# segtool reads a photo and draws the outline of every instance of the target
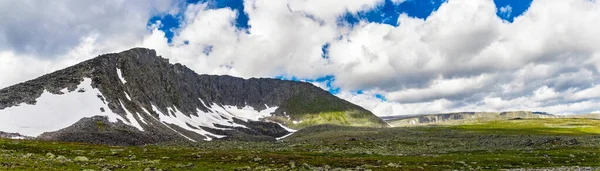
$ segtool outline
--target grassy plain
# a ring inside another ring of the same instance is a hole
[[[453,126],[406,127],[396,128],[372,128],[323,125],[306,128],[281,141],[267,142],[217,141],[183,144],[165,144],[131,147],[109,146],[75,143],[0,139],[0,170],[141,170],[323,170],[493,170],[527,168],[551,168],[579,166],[600,170],[600,120],[588,119],[563,119],[529,119],[494,121]]]

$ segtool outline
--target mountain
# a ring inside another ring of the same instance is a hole
[[[545,113],[524,111],[514,111],[510,112],[462,112],[454,113],[436,114],[418,115],[400,116],[386,117],[384,118],[390,125],[394,127],[413,126],[436,125],[458,125],[468,123],[473,123],[489,121],[500,120],[516,119],[539,118],[560,118],[565,116],[554,115]]]
[[[9,133],[0,131],[0,138],[13,139],[31,139],[31,137],[29,137],[22,135],[18,133]]]
[[[245,79],[228,76],[200,75],[181,64],[170,64],[169,60],[156,55],[154,50],[142,48],[135,48],[119,53],[105,54],[70,67],[15,85],[0,90],[0,131],[14,132],[44,140],[84,142],[117,145],[137,145],[163,142],[196,141],[219,139],[272,140],[290,135],[294,130],[318,124],[334,124],[354,126],[383,127],[388,126],[385,122],[363,108],[335,96],[309,83],[262,78]]]

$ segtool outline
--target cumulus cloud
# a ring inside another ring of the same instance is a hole
[[[590,21],[600,19],[600,7],[596,1],[534,1],[529,10],[512,23],[504,22],[495,15],[496,9],[492,1],[481,1],[450,1],[444,4],[426,20],[422,20],[401,16],[398,27],[373,23],[365,23],[352,32],[348,38],[332,44],[330,57],[343,68],[337,72],[336,85],[349,89],[358,89],[363,88],[384,90],[384,95],[393,102],[377,103],[388,108],[379,114],[384,115],[458,111],[536,110],[559,113],[589,112],[596,109],[588,104],[597,99],[595,86],[599,77],[596,59],[600,48],[594,46],[594,42],[600,39],[600,35],[597,30],[598,24]],[[420,105],[440,106],[440,101],[446,101],[445,108],[438,110],[422,109]],[[369,106],[371,101],[347,97],[357,103]],[[375,111],[379,106],[367,107]],[[406,108],[410,104],[417,109]]]
[[[330,72],[326,60],[322,58],[321,46],[341,35],[344,28],[338,28],[335,23],[324,23],[319,20],[302,13],[292,10],[296,7],[284,1],[244,1],[245,6],[252,6],[244,11],[250,18],[248,23],[251,27],[247,30],[248,34],[244,31],[237,29],[234,24],[236,15],[241,12],[227,8],[211,9],[204,4],[193,4],[188,6],[185,15],[183,26],[173,39],[173,47],[163,41],[153,41],[149,39],[161,39],[162,31],[155,30],[153,35],[147,37],[144,45],[150,47],[159,49],[159,53],[163,54],[185,64],[202,73],[219,74],[227,74],[244,77],[270,77],[287,73],[304,78],[318,77]],[[208,46],[212,50],[208,55],[200,52]]]
[[[0,10],[3,14],[0,18],[1,23],[0,28],[0,50],[9,50],[20,53],[51,57],[68,52],[74,47],[78,46],[88,36],[94,34],[102,34],[97,37],[98,41],[116,41],[112,43],[137,40],[145,34],[146,22],[151,15],[170,10],[171,2],[167,0],[137,1],[108,0],[104,1],[84,0],[47,1],[22,0],[24,1],[0,1]]]
[[[72,65],[100,54],[125,50],[139,44],[147,33],[146,23],[151,16],[167,13],[176,13],[181,3],[168,0],[134,1],[110,0],[103,1],[87,0],[43,1],[25,0],[21,1],[0,1],[0,14],[0,87],[6,86],[31,79],[46,73]]]
[[[399,17],[398,26],[362,21],[352,27],[338,25],[336,18],[346,12],[360,12],[380,5],[381,1],[350,2],[325,10],[316,7],[323,7],[323,1],[311,1],[269,2],[258,0],[245,0],[245,11],[248,15],[250,28],[246,31],[237,29],[234,24],[236,15],[241,12],[229,9],[210,9],[201,4],[187,6],[184,26],[175,37],[173,47],[168,44],[161,31],[156,30],[146,38],[145,45],[158,48],[159,52],[202,73],[235,75],[245,77],[269,77],[284,75],[308,79],[329,75],[335,76],[335,80],[330,84],[343,90],[337,95],[371,110],[378,115],[388,115],[467,111],[533,110],[561,113],[589,112],[597,110],[589,104],[596,99],[594,85],[598,79],[600,51],[593,42],[600,39],[594,20],[598,20],[598,4],[593,1],[534,1],[529,10],[509,23],[496,16],[497,8],[491,0],[468,1],[448,1],[426,19],[412,18],[405,14]],[[322,47],[328,43],[327,59],[322,58]],[[206,47],[211,47],[211,53],[199,53]],[[387,101],[376,98],[375,94],[385,95]],[[316,82],[315,85],[328,89],[325,83]],[[364,94],[350,93],[362,89]],[[509,9],[500,7],[501,12]]]
[[[287,6],[291,12],[303,15],[313,16],[317,19],[323,20],[323,22],[330,23],[336,22],[337,18],[341,15],[348,13],[354,13],[364,11],[371,9],[384,2],[384,0],[354,0],[334,1],[312,0],[290,0]],[[394,0],[395,3],[400,3],[404,0]]]
[[[595,104],[600,98],[600,74],[600,48],[596,45],[600,38],[600,5],[597,1],[581,0],[562,1],[548,0],[535,0],[525,13],[515,18],[512,23],[502,20],[497,14],[511,15],[511,6],[497,7],[492,0],[480,0],[468,1],[452,0],[445,2],[426,19],[413,18],[406,14],[399,15],[397,26],[361,21],[353,25],[339,24],[339,18],[347,13],[354,14],[370,10],[382,5],[383,0],[349,1],[293,0],[286,1],[244,0],[244,12],[228,8],[215,9],[204,3],[182,5],[176,2],[151,1],[150,5],[126,1],[96,2],[100,12],[81,17],[68,18],[65,22],[55,19],[39,23],[32,22],[44,18],[42,12],[22,14],[29,15],[21,24],[3,14],[0,28],[7,30],[0,34],[0,64],[0,72],[23,73],[12,76],[0,75],[0,86],[29,77],[94,56],[101,52],[113,52],[136,46],[154,48],[163,56],[187,66],[199,73],[214,74],[227,74],[243,77],[268,77],[283,76],[309,80],[325,76],[335,76],[330,82],[315,82],[320,88],[329,89],[329,85],[340,89],[338,96],[360,105],[379,115],[392,115],[468,111],[530,110],[557,113],[584,113],[600,110]],[[181,12],[181,22],[170,42],[159,28],[160,21],[146,25],[148,18],[155,13],[172,13]],[[236,18],[242,13],[247,14],[249,28],[236,28]],[[66,10],[47,4],[58,11],[58,17],[82,12]],[[30,71],[11,66],[32,63],[40,67]],[[39,57],[42,52],[61,60]],[[327,44],[327,58],[323,58],[323,46]],[[12,32],[28,37],[24,39],[15,38]],[[8,9],[7,4],[16,2],[8,1],[0,7]],[[113,19],[92,20],[99,16]],[[162,3],[170,4],[168,8],[162,8]],[[386,101],[374,96],[383,95]],[[30,28],[21,32],[16,28]],[[55,28],[44,28],[45,24]]]

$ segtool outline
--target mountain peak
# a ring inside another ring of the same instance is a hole
[[[142,144],[169,141],[192,141],[211,140],[216,138],[273,139],[284,136],[294,132],[289,127],[298,129],[317,124],[335,124],[361,126],[386,126],[385,122],[363,108],[332,95],[328,92],[308,83],[261,78],[245,79],[228,76],[200,75],[180,64],[170,64],[168,60],[157,55],[154,50],[143,48],[135,48],[122,52],[103,55],[41,77],[0,90],[0,131],[27,133],[26,136],[37,136],[44,132],[39,138],[45,139],[101,143],[108,139],[116,140],[108,144]],[[134,140],[121,137],[131,133],[135,134]],[[31,121],[36,119],[48,121],[42,123]],[[95,139],[90,136],[103,138]]]

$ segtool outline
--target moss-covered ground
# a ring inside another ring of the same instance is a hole
[[[184,144],[167,144],[130,147],[109,146],[74,143],[0,139],[0,170],[82,170],[86,169],[101,170],[218,170],[336,170],[350,169],[355,170],[491,170],[527,168],[555,168],[565,166],[582,166],[600,169],[600,125],[600,120],[584,119],[530,119],[526,120],[507,120],[455,126],[439,126],[400,128],[373,128],[324,125],[306,128],[281,141],[268,142],[215,141]]]

